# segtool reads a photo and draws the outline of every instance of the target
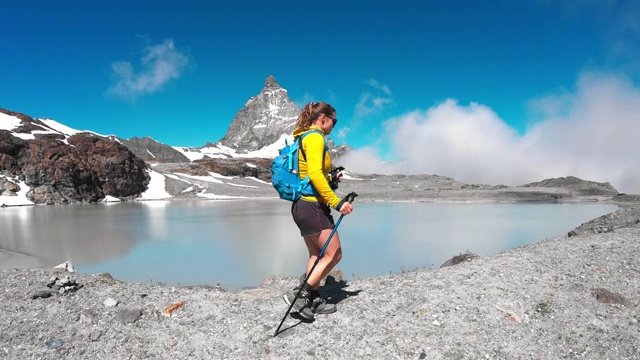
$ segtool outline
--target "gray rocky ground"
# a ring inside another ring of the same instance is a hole
[[[575,358],[598,359],[640,359],[640,313],[637,306],[640,302],[640,197],[627,195],[611,196],[603,200],[602,195],[583,195],[575,190],[522,187],[511,189],[471,186],[452,182],[422,191],[423,198],[416,198],[417,188],[396,178],[397,196],[375,200],[423,201],[612,201],[621,206],[619,210],[581,225],[564,237],[549,239],[492,256],[473,257],[456,265],[435,269],[425,269],[372,278],[356,278],[345,282],[338,274],[328,279],[321,291],[339,308],[336,314],[318,316],[314,322],[308,324],[288,316],[280,334],[274,338],[274,332],[287,308],[280,295],[297,282],[297,278],[267,278],[259,288],[232,292],[213,287],[168,287],[160,285],[123,283],[105,274],[81,274],[55,270],[0,270],[0,299],[3,311],[0,317],[0,359],[276,359],[299,358],[337,359],[546,359]],[[76,283],[63,295],[51,294],[67,276]],[[164,316],[164,309],[178,302],[182,304],[169,316]],[[376,189],[360,186],[359,191],[366,194]],[[404,192],[413,194],[404,199],[397,197]],[[394,184],[390,182],[385,185],[388,191]]]

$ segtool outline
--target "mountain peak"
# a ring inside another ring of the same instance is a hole
[[[269,75],[265,81],[264,87],[266,88],[270,88],[277,89],[281,88],[281,87],[272,75]]]
[[[300,111],[295,104],[289,97],[286,90],[279,85],[273,76],[269,75],[265,81],[265,85],[258,95],[250,98],[245,105],[236,115],[230,125],[225,136],[219,141],[223,145],[235,149],[239,153],[243,153],[255,151],[279,141],[283,134],[292,134]]]

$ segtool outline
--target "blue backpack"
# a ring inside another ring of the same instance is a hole
[[[318,192],[313,187],[307,174],[306,179],[301,179],[299,173],[299,152],[306,159],[302,145],[302,139],[309,134],[316,132],[322,134],[322,132],[314,129],[306,132],[296,138],[292,144],[285,143],[286,146],[280,151],[279,155],[275,158],[271,168],[272,178],[272,185],[278,192],[281,199],[292,201],[296,201],[302,196],[317,196]],[[325,142],[325,151],[323,154],[323,168],[324,166],[324,158],[326,154],[327,147]]]

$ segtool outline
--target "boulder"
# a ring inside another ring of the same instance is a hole
[[[1,193],[13,194],[19,190],[18,185],[6,179],[8,177],[18,178],[30,188],[26,195],[29,200],[37,204],[52,204],[94,202],[100,201],[108,195],[124,200],[135,198],[145,191],[150,178],[145,161],[134,155],[128,148],[114,140],[86,132],[69,136],[47,129],[46,125],[23,114],[9,112],[23,122],[11,131],[0,129],[0,165]],[[33,138],[19,136],[15,134],[31,134]]]

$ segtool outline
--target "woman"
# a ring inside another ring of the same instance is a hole
[[[303,180],[308,175],[317,195],[303,196],[292,204],[291,212],[308,249],[309,255],[306,276],[310,270],[333,229],[335,223],[331,213],[332,207],[344,215],[350,214],[353,209],[351,204],[345,199],[341,200],[335,193],[328,181],[328,175],[331,169],[331,161],[326,145],[325,136],[330,134],[337,122],[335,109],[329,104],[321,102],[307,104],[298,119],[293,135],[294,139],[311,130],[320,130],[308,133],[302,140],[301,146],[303,151],[299,157],[299,175]],[[336,231],[316,267],[302,287],[299,297],[292,308],[308,321],[314,319],[314,314],[324,314],[336,312],[335,304],[329,304],[319,295],[319,283],[341,259],[342,253],[339,235]],[[283,296],[290,306],[300,288],[296,288]]]

